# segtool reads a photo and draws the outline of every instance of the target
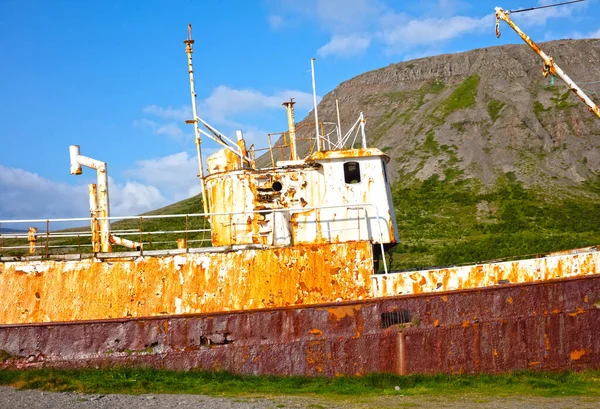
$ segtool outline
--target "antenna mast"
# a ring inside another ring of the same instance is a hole
[[[192,58],[194,40],[192,38],[192,25],[188,23],[188,34],[187,38],[184,42],[186,45],[186,51],[188,62],[188,68],[190,83],[190,88],[193,119],[185,122],[189,124],[194,124],[195,136],[195,140],[198,162],[199,173],[198,175],[200,179],[203,207],[204,214],[208,213],[206,189],[205,186],[205,181],[201,148],[201,135],[198,122],[196,103],[196,96],[194,82]]]
[[[600,109],[576,84],[554,61],[553,58],[545,54],[536,43],[535,43],[510,19],[509,14],[516,12],[530,11],[537,8],[523,9],[525,10],[506,11],[499,7],[495,7],[496,23],[496,36],[500,38],[500,20],[505,21],[544,61],[543,76],[545,77],[549,75],[553,76],[558,75],[577,95],[589,108],[594,114],[600,118]],[[578,0],[565,3],[543,6],[538,8],[555,7],[553,6],[575,3],[583,0]]]
[[[316,137],[317,147],[317,151],[321,151],[321,146],[320,142],[319,129],[318,114],[317,107],[316,86],[315,79],[314,64],[315,58],[311,58],[311,71],[312,75],[313,97],[314,109],[315,123]]]

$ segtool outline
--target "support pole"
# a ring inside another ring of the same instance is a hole
[[[290,101],[284,102],[282,105],[286,107],[288,123],[288,129],[290,140],[290,146],[291,160],[297,160],[298,158],[297,154],[296,141],[295,121],[294,114],[294,107],[293,107],[295,103],[292,97]]]
[[[339,107],[339,103],[337,97],[336,99],[336,104],[337,120],[338,130],[337,128],[338,144],[337,142],[338,149],[341,149],[341,142],[342,138],[341,129],[341,124]]]
[[[100,230],[98,218],[99,213],[98,209],[97,184],[89,184],[88,187],[90,210],[91,226],[91,234],[92,248],[94,253],[100,252],[100,239],[99,232]]]
[[[319,132],[319,123],[318,118],[317,101],[316,86],[315,77],[314,64],[315,58],[311,58],[311,63],[312,83],[313,89],[313,97],[314,109],[315,125],[316,137],[317,147],[317,151],[321,151],[321,146]]]
[[[363,112],[360,112],[360,125],[362,141],[362,146],[365,150],[367,147],[367,143],[366,139],[365,126],[366,121],[364,117]]]
[[[185,122],[194,124],[196,150],[198,161],[198,168],[199,172],[198,175],[200,179],[203,205],[203,210],[206,215],[208,213],[206,187],[205,186],[205,180],[201,147],[201,135],[198,122],[195,87],[194,81],[192,57],[194,40],[192,38],[192,25],[188,23],[188,38],[184,42],[186,45],[186,51],[188,63],[188,70],[190,82],[190,89],[193,119]]]

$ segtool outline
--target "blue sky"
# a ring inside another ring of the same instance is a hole
[[[94,182],[94,171],[85,168],[83,176],[69,176],[68,145],[80,144],[82,154],[108,162],[112,215],[136,214],[182,199],[199,192],[191,126],[182,122],[189,117],[190,98],[184,44],[188,22],[193,24],[195,44],[194,63],[200,116],[231,137],[236,129],[242,129],[251,143],[266,146],[266,133],[285,130],[286,122],[282,101],[295,97],[298,121],[312,106],[310,67],[310,57],[316,57],[317,91],[322,96],[341,82],[366,71],[413,58],[498,45],[521,41],[505,24],[500,41],[494,36],[494,6],[512,9],[550,3],[545,0],[508,0],[503,2],[438,0],[425,1],[345,0],[183,1],[133,0],[126,1],[74,0],[34,1],[0,0],[0,211],[0,218],[86,217],[87,213],[87,183]],[[589,0],[584,3],[514,15],[514,20],[536,41],[569,38],[600,37],[599,0]],[[215,145],[205,143],[206,155],[215,151]]]

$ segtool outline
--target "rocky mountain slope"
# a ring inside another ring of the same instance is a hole
[[[600,121],[567,87],[558,77],[552,86],[550,80],[542,77],[542,61],[527,45],[507,45],[419,59],[395,64],[360,75],[342,83],[324,97],[319,106],[319,119],[335,121],[335,97],[339,99],[343,129],[348,129],[361,110],[367,118],[367,137],[369,145],[378,147],[391,156],[390,173],[394,178],[425,180],[436,174],[443,180],[449,173],[481,181],[484,187],[494,185],[499,175],[510,173],[526,185],[559,188],[579,184],[600,171]],[[577,82],[600,81],[600,39],[563,40],[544,43],[540,46]],[[599,103],[600,83],[582,87],[592,91],[589,95]],[[313,128],[307,125],[299,132],[299,136],[308,136]],[[302,122],[313,120],[311,114]]]

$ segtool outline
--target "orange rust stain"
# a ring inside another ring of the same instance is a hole
[[[439,321],[440,320],[436,319],[433,324],[436,328],[437,327],[439,326]]]
[[[135,317],[239,310],[319,303],[367,298],[371,295],[372,247],[369,242],[348,243],[285,247],[239,252],[190,254],[175,256],[137,258],[124,261],[99,262],[91,259],[72,261],[14,262],[0,263],[3,267],[0,282],[3,301],[0,305],[0,323],[9,324]],[[340,318],[355,314],[351,308],[331,312]],[[329,273],[333,268],[336,272],[334,281]],[[305,284],[300,290],[297,285],[301,282]]]
[[[549,338],[545,332],[544,331],[543,337],[544,335],[545,346],[546,350],[550,351],[550,342]]]
[[[443,302],[447,302],[448,298],[448,297],[444,295],[444,296],[441,297],[441,298]]]
[[[327,310],[334,319],[339,320],[340,320],[346,317],[346,316],[353,317],[356,309],[356,310],[360,309],[360,306],[343,306],[339,307],[327,308]]]
[[[496,358],[498,355],[498,353],[495,347],[493,350],[493,354]]]
[[[506,301],[508,302],[506,303],[512,304],[513,302],[513,301],[512,297],[508,297]]]
[[[584,298],[584,302],[587,303],[588,303],[589,300],[587,294]],[[1,269],[0,271],[1,273]]]
[[[600,252],[595,251],[587,254],[569,254],[557,255],[558,259],[540,258],[507,262],[493,263],[471,266],[464,266],[415,272],[405,272],[401,274],[390,274],[386,278],[374,277],[380,283],[387,279],[387,286],[379,285],[375,287],[375,296],[387,296],[401,294],[417,294],[430,292],[484,287],[496,285],[500,280],[508,280],[511,284],[542,281],[546,280],[597,274],[600,263]]]
[[[467,328],[470,326],[470,322],[467,320],[462,323],[462,327]]]
[[[586,354],[586,351],[583,349],[579,350],[575,350],[571,351],[570,356],[571,361],[577,360],[581,359],[582,356]]]
[[[537,361],[532,361],[531,363],[530,361],[528,365],[531,366],[539,365],[541,363]]]
[[[321,337],[322,335],[322,331],[318,329],[315,329],[317,328],[311,330],[310,329],[309,334],[314,335],[318,337]]]

